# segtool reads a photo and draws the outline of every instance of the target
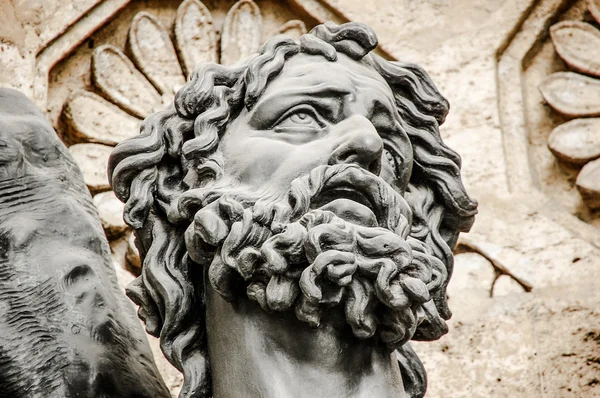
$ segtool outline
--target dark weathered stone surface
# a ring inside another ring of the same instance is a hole
[[[76,164],[45,118],[26,97],[14,90],[0,88],[0,398],[92,397],[167,397],[168,393],[153,362],[148,342],[134,315],[133,309],[118,287],[107,243],[97,214]]]
[[[470,229],[477,207],[462,187],[459,156],[442,142],[438,129],[449,107],[421,67],[387,61],[371,53],[378,42],[372,29],[356,22],[338,26],[332,23],[318,26],[298,41],[280,36],[266,42],[259,55],[231,67],[209,64],[196,69],[189,83],[177,93],[174,106],[145,119],[142,134],[119,145],[110,157],[109,172],[115,194],[125,203],[125,221],[134,228],[143,262],[141,275],[128,287],[128,295],[138,304],[148,332],[161,338],[161,347],[167,358],[184,373],[183,397],[215,397],[395,396],[423,397],[426,388],[423,367],[407,342],[411,339],[435,340],[448,331],[444,321],[450,317],[445,293],[453,262],[451,250],[460,232]],[[235,35],[253,35],[241,29]]]

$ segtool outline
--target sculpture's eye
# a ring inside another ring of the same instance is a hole
[[[289,117],[289,121],[294,123],[307,125],[312,123],[311,122],[315,120],[307,113],[303,112],[299,112],[295,113]]]
[[[299,129],[321,129],[323,126],[314,110],[304,107],[299,109],[297,108],[290,111],[280,118],[278,122],[274,126],[276,130]]]

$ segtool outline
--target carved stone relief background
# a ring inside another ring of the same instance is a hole
[[[600,42],[598,3],[594,1],[578,1],[565,6],[564,10],[551,20],[550,35],[546,37],[524,66],[524,88],[527,93],[526,104],[527,123],[531,136],[530,140],[533,171],[536,175],[544,192],[558,202],[569,212],[596,227],[600,226],[600,215],[596,210],[600,207],[599,196],[600,169],[594,160],[600,156],[599,147],[598,121],[600,97],[600,83],[597,62],[597,49]]]
[[[428,397],[576,397],[600,395],[599,293],[600,239],[598,211],[584,203],[575,184],[581,166],[574,167],[556,157],[547,146],[552,130],[573,120],[553,110],[538,88],[552,73],[569,71],[600,81],[564,62],[551,39],[550,28],[560,21],[583,21],[599,29],[584,0],[482,0],[419,1],[352,0],[294,1],[256,0],[262,16],[262,38],[275,33],[290,20],[301,20],[309,30],[317,21],[329,19],[362,21],[374,27],[380,39],[381,51],[391,57],[423,65],[451,104],[450,115],[441,130],[444,140],[462,156],[466,187],[480,203],[480,212],[471,233],[463,239],[449,290],[453,318],[450,322],[450,333],[437,342],[415,345],[430,377]],[[152,29],[154,17],[170,35],[161,48],[178,47],[174,26],[181,1],[134,1],[116,0],[60,1],[14,0],[0,5],[0,85],[21,89],[45,108],[51,121],[76,154],[80,150],[88,161],[102,163],[102,150],[123,138],[106,130],[105,118],[88,113],[83,120],[78,112],[89,109],[111,115],[111,125],[137,125],[139,117],[130,105],[140,105],[131,94],[129,109],[98,87],[99,81],[92,78],[92,54],[106,44],[105,51],[123,51],[135,74],[144,78],[152,95],[143,95],[140,100],[154,99],[157,107],[180,78],[162,84],[146,75],[144,61],[136,60],[127,41],[133,19],[142,11],[155,16],[139,18]],[[121,267],[128,255],[130,269],[135,270],[135,255],[127,245],[128,237],[115,205],[98,166],[88,174],[99,179],[95,201],[104,217],[106,234],[113,240],[113,259],[124,283],[133,276]],[[224,20],[235,1],[202,1],[212,16],[216,48],[221,44]],[[162,371],[174,393],[177,389],[177,376],[163,363]],[[182,76],[186,75],[185,56],[177,54]],[[597,144],[598,135],[591,129],[581,133]],[[581,51],[567,43],[564,51]],[[600,99],[585,106],[598,106]],[[208,50],[204,56],[216,56]]]

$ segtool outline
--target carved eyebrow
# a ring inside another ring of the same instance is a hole
[[[266,128],[277,120],[286,111],[295,106],[302,104],[308,104],[318,109],[323,116],[331,121],[336,121],[340,116],[343,110],[345,97],[353,92],[348,89],[328,84],[322,83],[314,86],[299,86],[282,88],[261,97],[254,107],[250,114],[249,124],[253,127],[261,129]]]

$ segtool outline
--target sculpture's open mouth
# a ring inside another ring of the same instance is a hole
[[[381,227],[406,237],[410,230],[411,211],[409,206],[402,196],[387,181],[356,164],[319,165],[309,173],[292,181],[288,197],[293,208],[291,216],[299,218],[309,209],[317,209],[328,210],[334,213],[339,217],[353,223],[371,227]]]
[[[335,190],[335,194],[329,195],[329,193],[315,204],[315,208],[319,208],[323,210],[328,210],[345,220],[357,224],[370,227],[378,226],[377,219],[367,199],[359,192],[348,190]],[[319,202],[324,204],[318,206]]]
[[[387,199],[377,194],[382,191],[380,186],[383,182],[377,177],[357,167],[349,167],[331,177],[326,183],[318,194],[312,199],[311,208],[318,208],[331,211],[341,218],[357,224],[372,227],[381,225],[378,220],[383,214],[383,206]]]

